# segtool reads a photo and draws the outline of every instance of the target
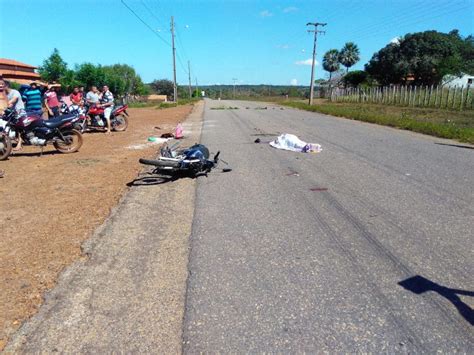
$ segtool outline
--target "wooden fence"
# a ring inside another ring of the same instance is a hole
[[[333,88],[330,93],[329,98],[330,101],[339,102],[364,103],[373,103],[404,106],[411,107],[421,107],[447,109],[462,110],[470,110],[474,109],[474,89],[470,85],[459,87],[445,87],[432,85],[430,86],[393,86],[366,88]]]

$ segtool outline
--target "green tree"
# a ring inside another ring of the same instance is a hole
[[[37,69],[42,79],[47,82],[52,82],[54,81],[59,82],[62,77],[67,74],[67,64],[60,55],[58,49],[54,48],[53,52],[48,58],[44,60],[43,64]]]
[[[331,81],[333,73],[339,70],[340,66],[339,61],[339,53],[337,49],[331,49],[324,54],[322,63],[323,65],[323,69],[328,72],[329,72],[329,81]]]
[[[447,34],[435,31],[428,31],[409,34],[399,39],[398,43],[390,43],[375,54],[366,66],[366,71],[380,83],[385,85],[406,83],[408,78],[413,79],[413,84],[429,85],[438,84],[446,74],[459,75],[463,73],[474,74],[474,41],[472,36],[462,38],[456,29]]]
[[[351,42],[347,42],[344,46],[339,53],[339,63],[346,67],[346,74],[349,70],[349,68],[356,64],[360,59],[360,51],[358,47],[355,43]]]
[[[88,89],[93,85],[99,87],[105,84],[105,73],[103,67],[99,65],[95,65],[91,63],[85,63],[78,65],[76,65],[75,70],[75,79],[83,85]]]
[[[173,98],[174,92],[174,85],[172,81],[165,79],[162,79],[158,80],[154,80],[150,85],[153,91],[157,94],[162,95],[166,95],[169,97],[175,99]]]
[[[345,85],[346,86],[357,87],[361,84],[367,81],[368,77],[368,73],[364,71],[360,70],[356,70],[348,73],[343,77],[343,81]]]
[[[59,83],[61,84],[62,88],[65,93],[72,91],[73,87],[76,86],[81,85],[79,84],[81,83],[76,80],[76,74],[74,70],[68,69],[63,76],[59,79]]]

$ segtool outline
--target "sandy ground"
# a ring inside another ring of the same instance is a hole
[[[42,294],[53,287],[59,272],[66,266],[81,257],[81,244],[104,220],[127,188],[126,183],[132,181],[141,168],[137,158],[156,155],[157,145],[147,144],[147,137],[172,130],[176,123],[183,120],[191,112],[191,105],[163,110],[149,109],[130,109],[129,129],[123,133],[114,133],[110,137],[98,132],[84,135],[84,144],[79,153],[64,155],[55,153],[54,148],[48,147],[40,158],[37,154],[40,149],[27,146],[24,151],[0,163],[0,170],[5,170],[5,177],[0,180],[0,224],[1,228],[0,253],[0,350],[4,347],[8,337],[29,317],[38,309],[42,302]],[[155,130],[156,125],[160,127],[161,131]]]

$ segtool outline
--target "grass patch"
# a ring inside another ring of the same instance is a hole
[[[128,104],[129,108],[141,108],[154,107],[158,105],[158,103],[154,102],[133,102]]]
[[[179,98],[178,103],[170,102],[155,101],[137,102],[131,103],[127,105],[131,108],[151,108],[162,109],[184,105],[193,104],[199,101],[201,99],[192,98],[194,99],[180,99]]]
[[[200,100],[201,99],[195,98],[191,98],[193,99],[179,99],[177,103],[173,102],[163,102],[159,104],[156,108],[157,109],[164,109],[174,107],[191,104],[194,104]]]
[[[394,106],[371,104],[339,103],[321,102],[318,104],[310,106],[306,103],[298,101],[281,101],[280,104],[291,107],[305,110],[372,123],[393,127],[430,135],[442,138],[454,139],[464,142],[474,144],[474,112],[470,111],[454,111],[424,108],[410,108]]]

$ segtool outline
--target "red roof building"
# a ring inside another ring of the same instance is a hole
[[[4,58],[0,58],[0,75],[3,79],[16,82],[22,84],[29,84],[34,81],[40,81],[40,75],[34,71],[37,67],[27,64],[23,63],[13,60]]]

